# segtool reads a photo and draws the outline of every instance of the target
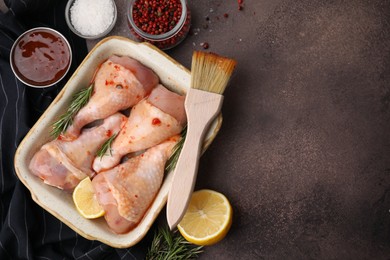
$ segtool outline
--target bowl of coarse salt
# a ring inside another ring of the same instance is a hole
[[[114,0],[69,0],[66,6],[65,13],[65,17],[69,28],[77,35],[83,38],[88,39],[97,39],[103,37],[109,33],[113,28],[116,22],[117,18],[117,9]]]

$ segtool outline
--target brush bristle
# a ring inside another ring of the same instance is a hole
[[[192,58],[191,73],[192,73],[191,80],[191,86],[192,88],[220,94],[224,92],[233,71],[236,65],[236,61],[232,59],[226,58],[213,53],[208,53],[199,51],[195,51]]]

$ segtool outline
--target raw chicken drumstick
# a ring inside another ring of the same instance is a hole
[[[110,115],[133,106],[150,93],[153,88],[157,85],[159,80],[157,75],[150,69],[146,67],[137,61],[126,56],[120,57],[114,55],[104,62],[97,71],[94,81],[94,87],[92,96],[86,105],[75,116],[72,124],[62,136],[63,140],[73,140],[77,138],[82,128],[86,125],[98,119],[103,119]]]
[[[62,189],[69,190],[73,189],[81,180],[88,176],[92,177],[94,173],[92,169],[92,163],[96,153],[103,143],[112,135],[118,132],[128,118],[120,113],[116,113],[105,119],[101,125],[83,130],[80,136],[76,140],[69,142],[56,139],[46,144],[35,154],[30,163],[29,167],[33,174],[41,178],[45,183]]]
[[[136,105],[132,109],[128,120],[111,145],[111,153],[102,157],[98,157],[94,160],[93,169],[98,172],[112,168],[119,164],[123,156],[130,153],[144,150],[162,142],[170,137],[180,133],[186,121],[186,116],[184,108],[184,101],[185,97],[177,94],[167,89],[163,85],[158,85],[151,93],[149,97],[141,101]]]
[[[128,232],[138,224],[153,201],[161,186],[164,174],[165,164],[171,154],[172,149],[179,139],[179,136],[175,136],[151,148],[142,154],[131,158],[123,163],[110,170],[99,173],[92,181],[98,203],[105,209],[105,218],[109,227],[116,233],[122,234]]]

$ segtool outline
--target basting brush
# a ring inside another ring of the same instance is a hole
[[[198,164],[205,132],[212,121],[219,113],[221,109],[223,100],[223,93],[228,83],[236,64],[235,60],[220,56],[216,54],[203,52],[199,51],[195,51],[192,56],[191,73],[191,87],[186,95],[185,104],[185,109],[187,117],[187,131],[186,138],[174,171],[172,183],[168,196],[167,209],[167,219],[170,229],[175,228],[186,212],[195,183],[198,169]]]

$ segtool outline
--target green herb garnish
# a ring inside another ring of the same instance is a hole
[[[176,260],[193,259],[198,258],[199,254],[203,252],[203,247],[194,245],[186,240],[177,230],[172,232],[166,227],[159,227],[154,236],[151,246],[150,246],[146,256],[146,260]]]
[[[111,146],[112,142],[113,142],[117,135],[117,133],[114,133],[109,139],[105,141],[99,150],[97,151],[96,156],[102,158],[103,156],[108,155],[107,151],[109,151],[109,154],[112,155],[112,151]]]
[[[79,110],[87,104],[92,94],[93,88],[93,84],[92,84],[87,88],[83,89],[76,93],[72,98],[70,105],[65,113],[61,115],[57,121],[52,124],[52,126],[51,135],[56,138],[61,134],[65,132],[69,126],[73,123],[73,119]]]
[[[181,151],[185,140],[187,129],[187,125],[182,129],[181,134],[181,138],[177,144],[173,147],[172,153],[170,157],[167,162],[165,169],[168,172],[172,171],[176,166]]]

